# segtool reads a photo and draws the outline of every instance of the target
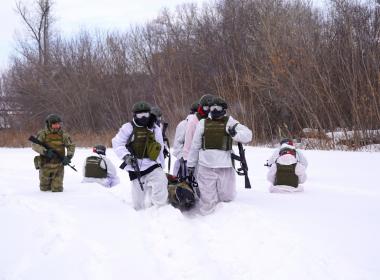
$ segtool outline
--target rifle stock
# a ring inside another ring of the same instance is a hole
[[[60,161],[61,162],[63,161],[64,157],[59,154],[55,149],[53,149],[47,144],[38,140],[38,138],[32,135],[27,139],[30,141],[45,148],[45,149],[49,149],[53,151],[53,152]],[[67,165],[72,169],[77,172],[76,168],[73,166],[69,164]]]
[[[241,176],[245,176],[245,188],[250,189],[251,187],[250,178],[249,180],[248,171],[248,166],[246,160],[245,154],[245,150],[242,143],[238,143],[239,155],[240,156],[238,156],[234,154],[231,155],[233,160],[236,160],[240,162],[240,168],[239,168],[236,170],[237,174]]]

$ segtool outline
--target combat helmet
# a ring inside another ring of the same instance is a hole
[[[95,145],[93,148],[93,152],[94,152],[100,155],[106,155],[106,147],[103,145]]]
[[[62,122],[62,118],[59,115],[55,114],[50,114],[46,117],[45,122],[48,128],[50,128],[53,123],[60,123]]]
[[[148,102],[142,101],[138,101],[140,102],[137,102],[133,105],[132,110],[133,113],[142,112],[150,112],[151,110],[151,106]]]
[[[218,96],[214,98],[212,104],[210,105],[216,105],[220,106],[224,109],[227,109],[228,107],[226,101],[222,98]]]
[[[162,113],[159,107],[155,106],[156,107],[152,107],[150,113],[151,111],[151,115],[152,113],[156,118],[160,118],[162,115]]]
[[[200,98],[199,103],[202,106],[208,106],[212,105],[213,100],[215,97],[214,95],[210,94],[206,94],[204,95]]]

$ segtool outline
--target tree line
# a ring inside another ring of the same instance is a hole
[[[229,105],[228,112],[253,130],[256,142],[265,143],[284,136],[301,137],[303,128],[312,128],[322,131],[333,131],[339,128],[364,132],[380,128],[380,5],[374,1],[365,3],[351,0],[331,0],[324,9],[315,8],[307,1],[261,0],[218,0],[199,7],[194,4],[181,5],[174,11],[164,10],[154,19],[144,25],[134,26],[125,32],[107,31],[89,32],[83,31],[65,40],[58,31],[54,31],[53,5],[50,0],[36,0],[34,14],[19,1],[16,6],[19,14],[24,21],[29,36],[19,41],[19,55],[14,57],[8,69],[2,73],[0,87],[1,107],[5,113],[7,125],[14,128],[23,127],[39,127],[48,113],[55,112],[62,115],[66,126],[77,132],[100,132],[115,131],[131,117],[131,108],[133,103],[140,100],[146,100],[160,107],[166,120],[171,124],[172,134],[176,124],[187,115],[190,105],[203,94],[210,93],[224,97]]]

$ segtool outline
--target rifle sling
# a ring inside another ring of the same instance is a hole
[[[159,164],[155,164],[143,171],[140,171],[140,175],[139,176],[138,172],[132,171],[128,171],[130,180],[132,181],[138,178],[138,177],[142,177],[150,173],[157,168],[162,166]]]

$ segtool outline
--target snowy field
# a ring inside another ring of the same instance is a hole
[[[121,184],[110,190],[95,184],[81,184],[81,173],[65,168],[64,193],[40,192],[38,186],[38,174],[33,165],[34,152],[30,148],[20,149],[0,148],[0,280],[95,279],[214,279],[297,280],[314,279],[321,280],[380,279],[380,184],[379,175],[380,153],[317,151],[304,151],[309,162],[308,175],[304,193],[286,194],[269,194],[266,178],[267,167],[262,166],[273,150],[265,148],[247,148],[247,157],[250,169],[251,190],[244,189],[244,177],[238,177],[238,196],[234,202],[220,204],[215,213],[209,216],[185,215],[169,205],[137,212],[131,207],[130,186],[127,175],[120,170]],[[79,171],[90,149],[78,149],[73,160]],[[109,149],[108,154],[117,166],[121,163]]]

